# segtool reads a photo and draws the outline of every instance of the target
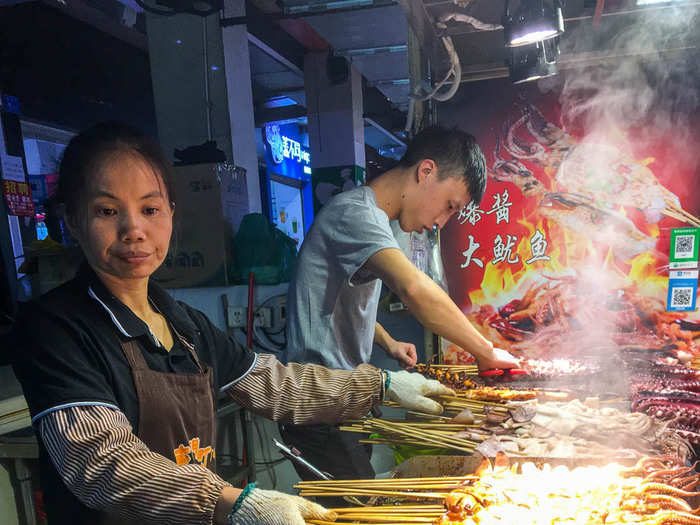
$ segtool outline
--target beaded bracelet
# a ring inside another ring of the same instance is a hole
[[[236,512],[240,509],[245,499],[252,490],[256,488],[256,482],[251,482],[246,485],[239,496],[236,500],[230,512],[227,517],[227,522],[231,525],[233,524],[233,517]]]
[[[388,393],[391,381],[389,372],[385,370],[382,370],[382,374],[384,379],[383,383],[382,394],[382,401],[386,401],[388,397]]]

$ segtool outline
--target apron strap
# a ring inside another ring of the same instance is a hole
[[[173,326],[172,330],[175,332],[177,338],[180,340],[181,344],[187,348],[195,363],[199,369],[202,374],[205,370],[200,361],[194,349],[194,346],[190,343],[176,331]]]
[[[144,358],[138,343],[137,343],[135,339],[123,340],[123,339],[119,341],[123,351],[129,363],[130,367],[134,370],[150,370]]]
[[[140,346],[135,339],[123,340],[125,339],[120,339],[120,344],[131,368],[137,370],[150,370],[143,356]],[[168,322],[168,327],[171,328],[180,342],[189,352],[198,368],[200,373],[205,373],[205,369],[202,365],[194,349],[194,346],[178,333]]]

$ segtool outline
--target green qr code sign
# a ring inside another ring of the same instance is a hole
[[[685,269],[698,267],[698,259],[700,239],[700,228],[677,228],[671,230],[671,240],[669,264],[670,269]]]

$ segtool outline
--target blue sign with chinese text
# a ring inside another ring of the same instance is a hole
[[[281,124],[270,123],[265,126],[265,152],[268,174],[274,174],[306,182],[311,181],[310,156],[308,150],[304,147],[298,124]]]

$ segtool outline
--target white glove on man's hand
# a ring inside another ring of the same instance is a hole
[[[411,373],[406,371],[392,372],[386,372],[389,376],[389,387],[387,392],[390,399],[396,402],[402,407],[432,414],[439,414],[443,412],[443,407],[435,401],[424,396],[431,395],[456,395],[453,390],[443,385],[437,380],[427,379],[419,373]]]
[[[248,493],[237,511],[229,515],[228,520],[229,525],[305,525],[307,519],[315,519],[334,522],[337,516],[335,512],[330,511],[319,505],[303,498],[274,491],[255,488]]]
[[[502,368],[504,369],[518,367],[521,360],[503,349],[495,347],[494,346],[492,354],[486,357],[476,360],[480,371],[497,368]]]

